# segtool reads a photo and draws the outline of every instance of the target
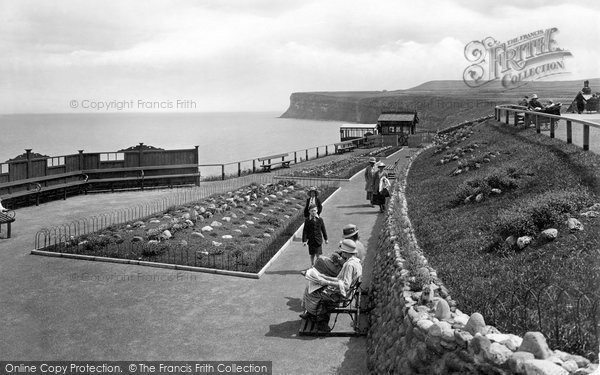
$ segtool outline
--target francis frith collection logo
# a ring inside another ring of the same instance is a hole
[[[573,56],[570,51],[559,48],[555,38],[558,31],[556,27],[543,30],[539,30],[513,38],[505,42],[499,42],[492,37],[488,37],[480,41],[472,41],[465,47],[464,55],[471,64],[465,70],[463,74],[463,80],[469,87],[478,87],[490,82],[499,80],[504,88],[509,89],[521,86],[529,82],[553,75],[567,73],[564,58]]]

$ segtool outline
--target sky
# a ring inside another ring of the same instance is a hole
[[[170,111],[285,111],[291,92],[316,91],[372,91],[406,89],[431,80],[460,80],[468,63],[464,51],[469,42],[491,37],[502,42],[540,29],[557,28],[556,41],[560,47],[571,52],[573,56],[565,60],[565,73],[553,79],[574,80],[600,77],[600,1],[527,0],[479,1],[457,0],[430,0],[422,2],[399,0],[244,0],[157,1],[0,0],[0,113],[50,113],[165,110]]]

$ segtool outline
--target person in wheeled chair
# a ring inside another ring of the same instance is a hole
[[[335,277],[331,277],[324,274],[314,267],[309,269],[306,273],[305,278],[309,281],[304,293],[302,306],[306,309],[304,313],[300,315],[301,318],[311,320],[317,322],[317,330],[327,332],[330,330],[329,325],[330,311],[346,298],[351,287],[359,280],[362,275],[362,267],[359,260],[356,256],[358,252],[355,242],[349,239],[344,239],[339,246],[341,257],[345,260],[340,273]]]

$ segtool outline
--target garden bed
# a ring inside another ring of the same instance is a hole
[[[258,272],[293,234],[304,221],[303,212],[307,189],[291,181],[284,180],[273,184],[249,185],[228,193],[216,194],[200,201],[172,208],[161,214],[127,223],[109,227],[95,233],[70,238],[67,242],[50,246],[40,250],[55,252],[136,260],[247,272]],[[320,187],[320,195],[324,201],[336,188]]]

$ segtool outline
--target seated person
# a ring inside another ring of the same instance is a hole
[[[529,107],[535,109],[541,109],[545,108],[543,104],[538,100],[538,98],[537,94],[533,94],[532,98],[529,102]]]
[[[528,107],[529,103],[529,99],[528,96],[524,96],[524,97],[518,104],[518,105],[526,107]]]
[[[7,210],[4,206],[3,208],[2,204],[0,200],[0,213],[5,212],[9,211],[8,210],[8,208]]]
[[[341,256],[345,261],[343,266],[337,277],[331,277],[324,274],[314,267],[307,271],[306,276],[308,283],[303,296],[303,305],[305,312],[299,316],[304,319],[309,319],[321,323],[318,329],[328,331],[329,311],[342,301],[350,287],[362,276],[362,267],[356,255],[357,254],[356,245],[353,240],[345,239],[340,244]]]

